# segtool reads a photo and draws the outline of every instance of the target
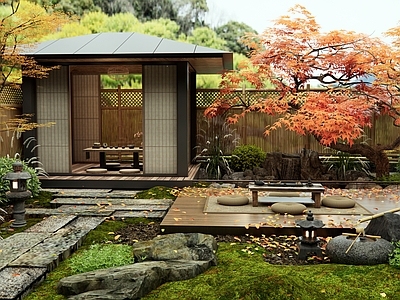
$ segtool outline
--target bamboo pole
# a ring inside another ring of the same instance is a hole
[[[381,238],[381,236],[371,235],[362,235],[368,238],[377,239]],[[342,235],[346,236],[350,236],[355,237],[359,236],[359,234],[349,233],[342,233]]]
[[[374,219],[382,216],[386,213],[393,213],[399,211],[400,211],[400,207],[396,208],[383,212],[379,213],[378,213],[374,215],[363,218],[358,221],[358,223],[360,223]]]
[[[363,233],[361,232],[357,235],[356,236],[356,237],[352,242],[348,248],[345,252],[347,254],[354,244],[359,236]]]

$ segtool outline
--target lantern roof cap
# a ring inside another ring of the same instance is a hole
[[[22,162],[17,160],[12,164],[13,168],[13,171],[6,174],[3,178],[3,179],[10,180],[24,180],[31,179],[32,177],[28,172],[22,171],[23,166]]]
[[[306,229],[315,228],[321,228],[325,225],[324,224],[321,220],[314,220],[313,214],[311,210],[307,212],[307,218],[302,220],[296,220],[296,225],[301,227],[302,228]]]

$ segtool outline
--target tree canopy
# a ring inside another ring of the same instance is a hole
[[[69,21],[64,15],[57,13],[48,14],[42,7],[27,1],[14,1],[0,0],[3,5],[0,9],[0,92],[6,84],[15,84],[20,83],[22,76],[33,77],[40,78],[46,76],[50,68],[38,65],[34,59],[19,54],[23,49],[28,50],[27,47],[31,44],[38,41],[44,36],[56,30],[63,24]]]
[[[384,151],[400,146],[400,137],[388,145],[370,145],[357,142],[364,133],[365,127],[371,127],[375,118],[384,115],[388,115],[394,118],[393,126],[400,124],[399,117],[398,61],[399,55],[395,56],[390,47],[378,39],[353,32],[337,30],[326,33],[320,32],[320,27],[313,16],[303,6],[297,5],[290,10],[290,14],[277,19],[272,26],[259,35],[252,34],[246,37],[246,45],[252,50],[249,63],[238,70],[224,74],[221,86],[221,96],[204,112],[210,117],[222,114],[233,107],[242,107],[244,112],[229,117],[229,122],[235,122],[241,117],[250,112],[257,112],[280,116],[274,124],[270,124],[264,131],[267,136],[271,130],[282,127],[302,135],[311,134],[322,144],[341,151],[360,154],[367,157],[377,165],[377,176],[387,174],[389,165]],[[236,88],[241,87],[245,81],[260,90],[270,81],[280,93],[279,97],[261,98],[253,103],[245,103],[239,99],[227,96]],[[320,87],[322,91],[308,90],[309,85]],[[394,29],[389,33],[397,37],[399,32]]]

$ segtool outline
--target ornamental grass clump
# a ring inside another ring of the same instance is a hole
[[[197,137],[198,146],[195,147],[201,152],[196,156],[195,160],[202,162],[209,179],[221,179],[226,174],[233,173],[229,165],[229,160],[240,139],[235,129],[230,128],[230,125],[224,121],[220,116],[215,118],[205,120],[205,126],[202,126],[201,132]]]

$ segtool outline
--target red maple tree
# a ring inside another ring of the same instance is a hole
[[[291,15],[283,16],[275,21],[273,26],[259,35],[250,35],[245,37],[247,45],[252,50],[248,64],[240,66],[238,70],[223,73],[220,96],[205,112],[206,116],[211,117],[223,114],[233,107],[242,107],[242,113],[231,115],[228,119],[232,124],[249,112],[257,112],[280,116],[275,123],[268,126],[265,130],[265,134],[279,127],[284,127],[301,135],[309,133],[321,144],[339,151],[366,156],[376,167],[376,174],[379,178],[389,173],[389,161],[385,151],[394,149],[400,145],[400,136],[388,145],[372,145],[358,142],[366,127],[371,127],[375,118],[385,115],[392,116],[394,126],[400,125],[399,110],[399,71],[400,51],[396,51],[400,45],[400,38],[391,47],[378,39],[350,31],[338,30],[322,33],[313,16],[302,6],[297,5],[289,11]],[[261,98],[255,103],[247,103],[238,98],[232,97],[231,92],[242,86],[245,82],[257,89],[265,88],[266,83],[273,84],[280,93],[280,97]],[[400,37],[400,29],[394,28],[387,33],[394,37]],[[307,87],[317,85],[323,88],[323,92],[310,91]]]

